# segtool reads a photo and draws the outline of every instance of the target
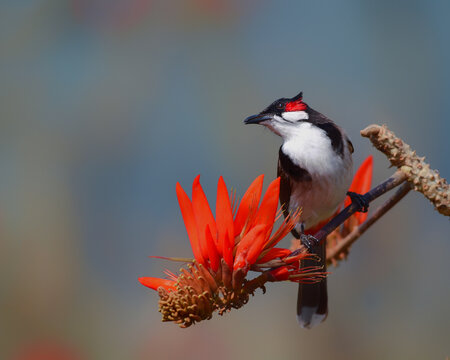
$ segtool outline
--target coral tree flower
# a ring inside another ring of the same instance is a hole
[[[280,178],[272,181],[261,200],[263,181],[263,175],[259,175],[253,182],[243,196],[239,206],[230,196],[222,176],[218,180],[215,218],[199,180],[199,175],[194,179],[191,200],[178,182],[176,186],[176,193],[184,222],[195,259],[187,265],[187,269],[182,268],[178,276],[167,271],[168,279],[145,277],[139,279],[142,285],[158,291],[160,298],[160,311],[163,316],[163,321],[174,321],[184,328],[198,321],[211,318],[213,312],[217,310],[221,314],[230,309],[242,307],[257,288],[263,288],[266,281],[318,282],[327,274],[322,272],[320,267],[301,268],[301,260],[314,256],[306,253],[290,256],[290,250],[275,247],[293,228],[299,219],[299,211],[287,217],[277,230],[273,232],[274,224],[280,215],[277,210],[280,187]],[[261,271],[261,275],[250,280],[245,277],[251,269]]]

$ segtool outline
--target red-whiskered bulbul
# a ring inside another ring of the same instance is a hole
[[[301,239],[304,244],[310,248],[310,252],[321,258],[319,264],[326,272],[326,245],[324,241],[318,245],[312,246],[308,241],[308,236],[315,233],[325,222],[334,215],[344,200],[352,180],[353,170],[352,159],[353,145],[343,130],[327,117],[313,109],[303,102],[302,93],[292,98],[282,98],[274,102],[259,114],[251,116],[245,119],[245,124],[260,124],[265,126],[282,138],[283,143],[279,150],[278,166],[277,173],[281,180],[280,195],[280,202],[285,217],[298,208],[302,209],[300,221],[291,233],[296,237]],[[305,328],[310,328],[326,319],[328,310],[327,287],[326,279],[317,284],[299,284],[297,308],[297,316],[299,324]],[[305,260],[302,266],[318,266],[317,261]]]

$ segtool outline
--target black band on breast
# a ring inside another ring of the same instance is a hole
[[[290,157],[283,152],[280,146],[279,153],[279,159],[282,170],[291,178],[296,181],[312,181],[312,178],[309,172],[301,167],[293,163]]]

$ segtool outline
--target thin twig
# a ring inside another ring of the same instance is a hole
[[[313,236],[319,244],[322,241],[333,231],[352,215],[360,209],[358,205],[354,203],[352,203],[344,209],[337,215],[333,218]],[[368,204],[369,203],[390,190],[404,182],[406,180],[406,176],[402,171],[397,171],[385,181],[363,195]],[[294,250],[289,256],[294,256],[305,251],[305,247],[302,244],[299,249]]]
[[[318,242],[322,241],[333,231],[352,215],[356,212],[360,210],[359,206],[355,203],[353,203],[348,206],[332,219],[314,235]],[[385,181],[371,190],[367,193],[363,195],[364,199],[369,203],[371,202],[388,191],[401,184],[406,180],[406,176],[402,172],[398,171],[395,173]]]
[[[371,214],[365,222],[358,226],[344,238],[340,240],[337,245],[327,252],[327,260],[328,264],[338,261],[341,254],[347,252],[351,245],[372,225],[379,219],[396,204],[411,190],[411,185],[408,183],[403,183],[393,196],[391,197]]]

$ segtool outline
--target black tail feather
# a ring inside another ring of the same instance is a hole
[[[297,306],[297,317],[300,325],[305,328],[311,328],[318,324],[326,319],[328,311],[327,281],[325,277],[321,282],[312,284],[299,284]],[[312,252],[320,257],[320,262],[312,260],[304,260],[302,266],[306,267],[309,266],[323,266],[323,271],[326,271],[326,246],[325,242],[323,242],[315,247]]]

